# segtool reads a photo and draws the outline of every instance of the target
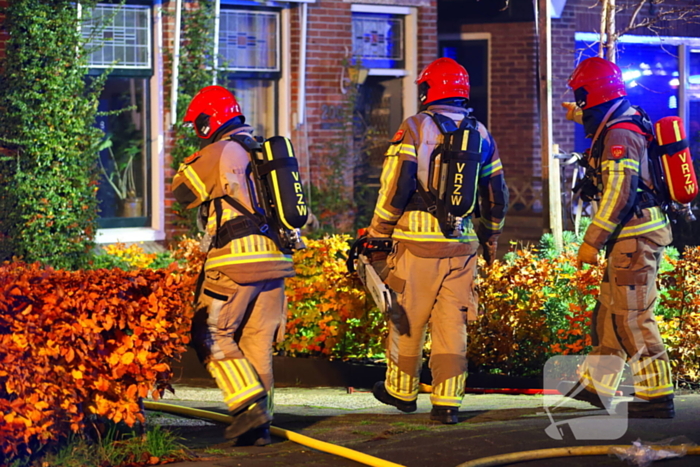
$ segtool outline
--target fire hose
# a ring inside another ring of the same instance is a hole
[[[544,459],[564,457],[595,456],[607,456],[615,448],[624,449],[630,447],[623,445],[605,445],[601,446],[586,446],[542,449],[509,453],[472,460],[458,465],[457,467],[490,467],[508,465],[513,463]],[[295,432],[272,426],[270,430],[271,434],[308,447],[320,451],[346,458],[366,465],[378,467],[404,467],[404,466],[347,448],[318,440]],[[144,401],[144,409],[185,416],[191,418],[198,418],[226,424],[231,423],[232,418],[228,415],[205,410],[153,401]],[[700,447],[690,447],[685,450],[686,455],[700,455]],[[653,446],[654,451],[666,448],[673,449],[673,446]]]

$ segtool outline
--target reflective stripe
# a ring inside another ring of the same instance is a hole
[[[221,224],[222,225],[227,221],[240,216],[239,214],[234,214],[234,210],[227,208],[222,209]],[[216,229],[216,213],[214,212],[208,217],[207,224],[207,230],[210,232],[214,232]]]
[[[641,224],[623,227],[619,235],[619,238],[624,238],[634,236],[636,236],[647,233],[663,228],[669,224],[668,218],[663,213],[659,207],[653,207],[648,209],[651,215],[651,220]]]
[[[416,400],[418,394],[419,384],[419,378],[413,376],[403,372],[399,368],[391,359],[388,359],[387,370],[387,376],[385,382],[385,388],[390,395],[398,399],[409,402]]]
[[[251,253],[235,255],[232,254],[219,256],[213,259],[208,259],[206,262],[205,269],[208,270],[215,268],[230,265],[273,261],[292,262],[292,257],[279,252],[280,253]]]
[[[430,399],[433,405],[437,405],[459,407],[461,403],[464,395],[467,373],[462,373],[443,382],[433,387],[433,390]]]
[[[487,229],[495,231],[497,230],[501,230],[503,227],[505,223],[505,219],[501,219],[500,222],[496,223],[483,217],[480,218],[480,223],[486,227]]]
[[[502,171],[503,169],[501,160],[497,159],[491,163],[482,167],[480,171],[480,178],[487,177]]]
[[[389,147],[386,153],[387,156],[394,156],[398,154],[402,154],[413,157],[416,157],[416,150],[414,145],[404,144],[394,144]]]
[[[610,397],[614,396],[619,385],[622,376],[622,372],[606,374],[599,380],[594,379],[591,374],[591,370],[587,361],[585,361],[581,366],[581,376],[580,381],[588,390],[599,395]]]
[[[639,172],[640,163],[633,159],[625,158],[624,159],[614,160],[610,160],[604,161],[601,165],[603,170],[607,169],[612,170],[619,169],[620,167],[624,169],[626,168]]]
[[[242,402],[251,399],[258,398],[254,396],[264,394],[264,389],[250,363],[244,359],[227,359],[229,360],[213,361],[208,363],[207,368],[214,378],[224,395],[224,401],[231,410],[238,408]]]
[[[607,167],[607,168],[612,179],[608,178],[607,185],[608,189],[604,191],[603,197],[601,201],[601,206],[595,216],[595,219],[599,219],[603,222],[608,221],[610,218],[619,198],[620,192],[618,188],[621,184],[625,174],[623,170],[616,170],[618,167],[614,164],[613,167]],[[603,162],[603,169],[605,170],[610,161]]]
[[[205,185],[191,166],[185,165],[183,172],[185,176],[190,182],[193,187],[197,193],[201,201],[208,199],[208,194]]]
[[[635,391],[635,396],[647,399],[668,395],[673,393],[673,385],[671,379],[671,373],[669,364],[665,360],[645,358],[638,360],[629,364],[632,371]]]
[[[415,241],[443,242],[450,243],[464,243],[473,241],[477,239],[476,235],[470,227],[470,223],[466,220],[462,236],[453,238],[446,238],[440,228],[439,223],[435,217],[429,213],[424,211],[410,211],[404,214],[404,219],[408,225],[408,231],[403,227],[397,226],[392,234],[392,238]],[[405,219],[406,214],[409,218]]]
[[[387,157],[381,178],[381,186],[386,187],[395,186],[395,180],[399,174],[397,169],[399,160],[398,157]],[[378,199],[375,210],[375,214],[381,218],[393,223],[400,218],[400,214],[394,214],[386,210],[384,206],[388,204],[387,194],[384,190],[380,190]]]

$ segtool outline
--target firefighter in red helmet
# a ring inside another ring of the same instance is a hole
[[[478,245],[483,244],[485,258],[491,263],[495,257],[498,237],[502,229],[508,201],[508,193],[496,144],[484,125],[471,116],[467,106],[470,94],[469,76],[465,68],[450,58],[439,58],[425,67],[416,80],[421,104],[421,112],[405,120],[396,133],[385,156],[378,199],[368,233],[370,237],[393,237],[394,247],[387,260],[390,271],[385,283],[392,289],[401,312],[391,314],[387,344],[388,367],[385,380],[376,383],[372,393],[378,400],[406,412],[415,412],[424,341],[429,321],[432,340],[430,363],[433,379],[431,419],[447,424],[458,423],[457,415],[464,393],[467,372],[466,349],[466,323],[477,318],[477,299],[474,289]],[[476,147],[472,153],[478,167],[466,190],[480,195],[481,217],[467,215],[445,229],[445,221],[433,207],[440,203],[425,190],[437,176],[430,171],[441,164],[431,163],[445,147],[446,136],[442,129],[458,128],[465,147]]]
[[[195,298],[195,314],[192,327],[192,345],[222,391],[233,420],[224,435],[242,445],[264,445],[270,443],[269,425],[271,418],[269,394],[273,386],[272,345],[283,334],[286,317],[284,278],[294,276],[291,255],[281,251],[276,241],[249,220],[245,213],[259,211],[250,174],[251,155],[234,137],[252,135],[253,128],[245,124],[245,118],[233,94],[221,86],[210,86],[202,89],[190,102],[183,121],[192,124],[204,147],[183,162],[173,180],[173,192],[177,200],[189,208],[198,208],[201,224],[211,240]]]
[[[648,164],[648,143],[653,136],[649,119],[641,108],[630,105],[621,72],[616,64],[602,58],[595,57],[583,60],[575,69],[568,82],[574,93],[575,103],[565,103],[569,119],[581,122],[592,143],[588,164],[593,175],[590,185],[596,192],[598,207],[586,232],[578,254],[579,267],[584,263],[597,265],[599,252],[605,252],[607,263],[591,325],[593,350],[582,364],[579,382],[560,382],[560,392],[600,407],[609,407],[620,381],[624,363],[628,361],[633,375],[635,399],[626,406],[628,416],[635,418],[670,418],[674,417],[673,390],[669,360],[654,317],[654,309],[657,298],[656,278],[664,247],[673,241],[668,219],[653,194],[654,187]]]

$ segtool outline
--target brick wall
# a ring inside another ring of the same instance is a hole
[[[308,5],[305,125],[297,126],[299,118],[297,114],[300,64],[300,27],[301,5],[292,5],[290,30],[291,36],[291,108],[279,108],[277,112],[285,112],[292,117],[292,140],[302,168],[302,176],[307,176],[304,167],[310,167],[312,181],[317,184],[323,181],[325,168],[322,155],[338,148],[340,144],[350,145],[352,141],[344,141],[341,136],[343,132],[337,126],[327,125],[328,121],[321,118],[323,112],[342,106],[347,98],[341,91],[340,85],[343,61],[348,58],[352,46],[351,29],[351,3],[341,0],[319,0]],[[400,0],[389,2],[393,6],[418,6],[418,70],[437,57],[437,0]],[[169,239],[176,233],[173,227],[174,216],[169,208],[174,201],[170,193],[170,184],[175,172],[170,168],[171,160],[169,154],[173,143],[172,136],[168,133],[166,140],[165,178],[166,182],[166,228]],[[172,46],[174,15],[164,16],[165,26],[165,46]],[[164,124],[169,124],[170,89],[164,88],[165,109]],[[346,181],[349,188],[352,184],[352,170],[348,170]],[[164,4],[166,10],[172,11],[174,2]],[[165,73],[167,82],[170,69],[166,66]]]
[[[486,32],[491,33],[490,76],[490,130],[498,146],[509,186],[519,191],[534,180],[538,182],[541,175],[540,144],[537,101],[537,65],[536,58],[537,42],[534,22],[499,24],[498,23],[463,25],[461,31],[465,33]]]

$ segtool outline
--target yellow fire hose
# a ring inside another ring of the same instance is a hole
[[[290,440],[313,449],[342,457],[367,465],[377,467],[404,467],[404,466],[362,453],[351,449],[318,440],[287,430],[278,427],[272,426],[270,430],[272,435]],[[157,411],[182,415],[195,418],[206,419],[222,423],[230,424],[233,418],[228,415],[199,409],[164,403],[151,401],[144,401],[144,407],[149,410]]]
[[[611,448],[620,448],[625,449],[631,447],[628,445],[609,445],[605,446],[588,446],[557,448],[535,450],[510,453],[487,457],[466,462],[458,465],[457,467],[487,467],[507,465],[517,462],[523,462],[527,461],[559,457],[594,456],[607,456]],[[700,447],[687,448],[686,454],[691,455],[700,455]],[[673,446],[652,446],[654,449],[673,448]]]
[[[629,445],[605,445],[603,446],[588,446],[555,448],[525,451],[509,453],[472,460],[458,465],[457,467],[489,467],[506,465],[518,462],[561,457],[592,456],[607,456],[611,448],[629,448]],[[378,467],[404,467],[404,466],[340,446],[318,440],[287,430],[272,426],[270,432],[274,435],[320,451],[346,458],[366,465]],[[232,419],[229,415],[193,408],[153,401],[144,401],[144,407],[149,410],[182,415],[187,417],[204,419],[227,424],[231,423]],[[686,455],[700,455],[700,447],[691,447],[686,450]],[[672,449],[674,446],[651,446],[655,449]]]

